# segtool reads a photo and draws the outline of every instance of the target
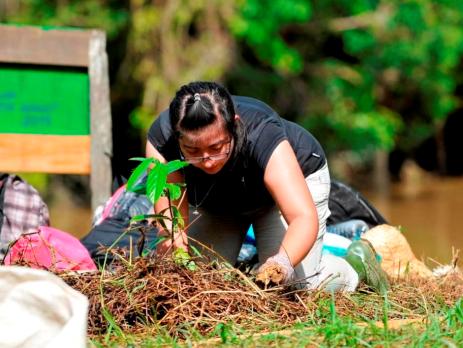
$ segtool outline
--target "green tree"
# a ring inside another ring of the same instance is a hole
[[[166,108],[179,86],[193,80],[220,80],[234,59],[234,40],[226,26],[226,19],[233,10],[233,3],[225,0],[203,0],[199,1],[169,0],[150,2],[138,0],[130,0],[130,8],[132,18],[124,63],[120,72],[121,81],[125,80],[130,76],[143,86],[143,94],[140,101],[140,106],[133,112],[132,117],[133,124],[145,131],[159,112]]]
[[[441,127],[448,114],[460,104],[455,92],[456,86],[462,83],[462,76],[459,72],[463,50],[463,3],[456,1],[406,0],[329,0],[321,2],[286,1],[283,7],[259,0],[247,0],[241,7],[240,20],[233,31],[254,53],[254,57],[272,69],[265,70],[247,66],[247,74],[242,74],[239,68],[230,79],[237,90],[254,78],[264,81],[275,91],[268,94],[268,101],[279,109],[280,104],[285,114],[285,105],[299,104],[299,108],[292,108],[298,115],[290,115],[310,129],[321,139],[328,151],[351,149],[358,151],[381,149],[391,150],[395,145],[409,150]],[[280,65],[290,51],[296,64]],[[265,28],[269,36],[255,34],[257,28]],[[286,47],[278,50],[270,48],[282,43]],[[275,74],[281,78],[267,78],[266,74]],[[245,79],[244,83],[237,81],[236,76]],[[258,16],[259,11],[266,16]]]
[[[431,134],[439,131],[450,112],[462,104],[455,91],[462,82],[461,64],[463,52],[463,2],[451,0],[278,0],[274,1],[256,0],[160,0],[147,2],[142,0],[111,1],[105,0],[61,0],[53,1],[25,0],[0,2],[0,21],[12,23],[90,27],[98,27],[107,31],[110,39],[122,34],[128,37],[116,51],[121,52],[112,88],[113,95],[131,98],[136,106],[131,115],[132,124],[140,129],[143,135],[157,113],[165,108],[180,85],[192,80],[204,79],[223,81],[234,93],[255,96],[266,101],[284,116],[299,122],[315,133],[329,153],[344,150],[353,150],[361,153],[397,147],[409,150]]]
[[[129,20],[129,14],[121,2],[117,1],[88,0],[84,1],[74,0],[58,0],[54,1],[34,0],[10,1],[0,2],[0,21],[6,23],[24,24],[46,26],[62,26],[86,28],[99,28],[106,31],[109,38],[112,38],[120,33]]]

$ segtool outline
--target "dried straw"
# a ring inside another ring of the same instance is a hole
[[[196,330],[202,334],[210,333],[219,323],[233,322],[245,328],[254,328],[277,323],[282,327],[315,317],[320,303],[329,303],[330,295],[323,292],[291,291],[282,289],[256,290],[254,283],[237,269],[204,259],[196,259],[197,269],[193,271],[176,264],[170,257],[136,258],[131,263],[125,258],[120,258],[111,265],[111,271],[82,274],[60,274],[69,285],[85,294],[90,302],[88,330],[90,334],[103,334],[108,328],[108,319],[103,313],[111,313],[112,321],[126,333],[140,333],[150,329],[162,328],[173,335],[180,335],[181,328],[187,326]],[[463,280],[460,274],[456,273],[445,278],[437,279],[433,282],[420,278],[394,280],[388,296],[388,309],[387,315],[389,319],[414,319],[438,308],[444,303],[450,306],[463,294]],[[384,298],[373,293],[366,296],[367,288],[361,288],[359,292],[352,294],[337,294],[335,300],[337,314],[366,319],[377,320],[382,318],[384,307]]]
[[[291,323],[306,313],[305,308],[295,301],[289,301],[279,297],[277,291],[257,291],[240,275],[240,271],[222,264],[195,259],[198,269],[192,272],[185,267],[177,264],[169,258],[136,258],[132,264],[122,262],[112,263],[112,272],[60,275],[69,285],[85,294],[89,299],[90,303],[88,329],[90,334],[99,334],[105,332],[109,324],[103,313],[103,308],[112,315],[113,320],[125,332],[138,332],[146,329],[146,325],[161,325],[171,333],[175,333],[178,328],[186,323],[204,334],[208,332],[221,322],[232,321],[236,323],[244,323],[253,317],[268,321],[277,320],[282,323]]]

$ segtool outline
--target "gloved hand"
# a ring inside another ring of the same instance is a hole
[[[279,285],[288,283],[294,279],[294,269],[286,253],[284,252],[280,252],[275,255],[268,258],[265,263],[260,266],[257,271],[256,282],[260,282],[266,287],[269,285]]]

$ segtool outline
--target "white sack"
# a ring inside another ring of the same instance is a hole
[[[73,289],[58,277],[50,272],[18,266],[0,266],[0,346],[6,348],[18,347],[81,348],[86,347],[86,337],[88,306],[88,300],[84,295]]]

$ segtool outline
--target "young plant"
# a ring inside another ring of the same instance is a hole
[[[154,206],[161,197],[166,197],[168,201],[168,207],[157,214],[144,214],[133,217],[131,222],[135,222],[149,219],[153,219],[159,223],[165,231],[169,232],[173,244],[175,234],[183,230],[184,226],[184,220],[177,206],[173,205],[173,201],[180,199],[182,194],[182,189],[185,185],[182,183],[171,183],[167,182],[168,175],[188,165],[187,162],[176,160],[165,163],[153,158],[135,158],[131,159],[141,162],[134,170],[128,180],[127,185],[127,190],[140,194],[145,194]],[[173,251],[174,259],[178,264],[191,268],[194,263],[189,262],[189,255],[182,249],[177,249]],[[170,227],[165,223],[170,220]],[[142,180],[146,174],[146,180]]]

